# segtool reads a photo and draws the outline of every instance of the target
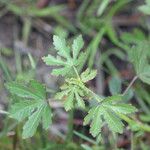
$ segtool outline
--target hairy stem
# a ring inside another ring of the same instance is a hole
[[[135,76],[130,83],[123,93],[122,95],[124,96],[128,91],[137,79],[138,77],[139,76]]]

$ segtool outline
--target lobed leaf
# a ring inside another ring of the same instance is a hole
[[[90,70],[89,68],[85,70],[81,75],[81,79],[83,82],[87,82],[95,78],[95,77],[97,73],[97,71],[95,70]]]
[[[102,122],[101,113],[102,115],[102,109],[98,107],[96,111],[95,112],[94,117],[91,124],[90,128],[90,132],[94,138],[95,137],[98,136],[100,134],[102,125],[103,125]]]
[[[138,110],[133,106],[128,104],[114,104],[116,105],[112,105],[111,108],[114,112],[124,114],[129,114],[134,113]]]
[[[130,53],[130,58],[134,66],[137,76],[144,82],[148,84],[150,84],[150,66],[149,61],[148,61],[150,57],[150,53],[149,48],[150,50],[150,44],[147,42],[141,42],[139,43],[134,47]]]
[[[94,118],[95,112],[97,109],[97,107],[94,107],[90,109],[88,113],[84,119],[83,125],[86,125],[91,122],[89,121],[92,120]]]
[[[76,59],[77,59],[78,56],[80,51],[83,47],[84,43],[82,36],[83,35],[79,35],[76,39],[75,38],[72,45],[73,53],[73,58]]]
[[[55,48],[58,52],[59,55],[65,58],[69,59],[70,57],[70,49],[66,44],[66,43],[65,39],[55,35],[53,37],[53,43],[55,47]]]
[[[42,117],[41,115],[42,119],[42,124],[44,129],[47,130],[51,124],[52,122],[52,113],[50,107],[48,105],[44,105],[46,106],[43,108]]]
[[[21,101],[18,103],[16,103],[11,106],[10,113],[10,117],[15,119],[19,121],[23,121],[23,119],[24,119],[30,115],[35,108],[39,107],[39,103],[40,104],[42,103],[38,101],[33,100],[35,101]]]
[[[85,108],[85,104],[84,101],[78,93],[76,90],[75,95],[75,96],[77,103],[78,107]]]
[[[103,122],[107,123],[107,124],[109,128],[112,132],[121,133],[123,132],[123,126],[124,126],[119,116],[121,114],[128,114],[133,113],[137,110],[136,109],[134,106],[126,104],[117,104],[116,101],[117,103],[116,99],[122,98],[121,95],[115,95],[104,99],[99,105],[94,107],[90,109],[87,115],[84,119],[84,123],[82,124],[87,125],[91,120],[90,129],[90,133],[95,137],[99,136],[99,135],[104,124]],[[115,104],[114,102],[115,100]]]
[[[23,127],[23,131],[22,136],[24,139],[27,138],[32,137],[36,131],[41,119],[42,113],[44,106],[43,104],[41,105],[40,106],[37,110],[38,111],[36,111],[30,116],[28,120]]]
[[[49,106],[46,102],[46,89],[44,85],[36,81],[32,80],[31,80],[29,84],[25,85],[23,84],[25,83],[11,82],[6,84],[6,86],[10,92],[11,93],[17,95],[17,96],[22,99],[18,101],[20,102],[15,103],[11,106],[10,113],[10,117],[15,119],[19,121],[23,121],[26,118],[28,118],[28,121],[26,121],[24,126],[23,127],[23,132],[22,134],[23,138],[28,138],[34,135],[38,126],[42,119],[43,128],[46,129],[48,129],[50,122],[51,124],[51,120],[52,114]]]
[[[32,80],[29,84],[30,85],[26,85],[22,83],[16,82],[10,82],[6,84],[6,88],[10,91],[11,94],[14,94],[20,97],[25,98],[40,100],[41,100],[45,99],[46,93],[43,91],[45,91],[45,87],[43,85],[36,81]]]
[[[85,90],[82,88],[84,88],[82,84],[79,80],[80,79],[73,78],[68,79],[64,80],[66,81],[66,85],[65,83],[61,88],[62,90],[63,91],[56,93],[55,98],[60,99],[65,98],[64,105],[66,111],[67,111],[75,107],[76,106],[80,107],[81,108],[85,108],[85,104],[83,98],[86,94]]]
[[[114,113],[107,109],[105,110],[104,111],[104,118],[106,122],[107,123],[110,130],[114,132],[121,133],[123,132],[123,126],[124,126],[119,117]]]
[[[44,57],[42,58],[44,62],[48,65],[57,65],[55,66],[59,65],[58,66],[60,65],[65,66],[66,64],[62,59],[58,58],[56,59],[54,56],[50,55],[46,56],[48,57]]]
[[[64,103],[64,107],[66,111],[68,111],[72,109],[74,105],[73,103],[74,97],[74,95],[73,90],[68,96],[65,101]]]
[[[32,89],[33,87],[33,89],[37,96],[38,95],[41,99],[45,99],[46,97],[46,87],[42,84],[35,80],[31,80],[30,83]]]

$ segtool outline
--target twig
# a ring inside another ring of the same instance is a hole
[[[130,83],[123,93],[122,95],[124,96],[128,91],[134,83],[138,77],[139,76],[135,76]]]

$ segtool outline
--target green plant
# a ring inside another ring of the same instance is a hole
[[[141,79],[144,82],[150,84],[150,66],[148,60],[149,55],[149,51],[145,50],[143,53],[143,46],[148,45],[146,44],[140,43],[132,49],[130,54],[130,58],[133,63],[135,70],[137,74],[130,83],[121,95],[120,90],[116,93],[112,92],[114,95],[106,97],[100,96],[95,93],[87,86],[87,82],[95,78],[97,72],[88,68],[82,72],[83,61],[86,54],[86,52],[80,52],[84,45],[84,43],[81,35],[74,39],[72,46],[68,46],[64,38],[53,35],[53,43],[55,47],[56,51],[56,56],[49,55],[42,58],[44,62],[48,65],[53,66],[58,66],[52,70],[52,75],[65,77],[64,84],[60,87],[61,91],[56,93],[55,99],[63,100],[63,104],[66,111],[70,111],[76,108],[80,108],[85,109],[86,105],[85,101],[94,101],[96,105],[92,105],[84,119],[84,125],[90,124],[90,133],[95,137],[100,137],[103,127],[107,124],[110,130],[114,133],[123,133],[124,125],[122,119],[128,122],[130,126],[136,125],[137,127],[147,131],[149,130],[149,126],[145,126],[140,123],[137,123],[126,115],[136,112],[138,110],[130,104],[123,103],[124,97],[137,78]],[[51,123],[51,119],[52,115],[51,109],[46,97],[46,91],[45,86],[40,83],[36,81],[32,80],[26,86],[24,83],[12,82],[7,83],[6,86],[10,93],[20,98],[21,99],[13,101],[10,112],[9,113],[12,118],[22,121],[26,118],[28,118],[23,128],[23,138],[27,138],[33,136],[40,122],[42,122],[43,128],[47,130]]]

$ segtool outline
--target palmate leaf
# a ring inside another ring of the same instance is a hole
[[[116,96],[109,97],[104,99],[102,103],[97,106],[94,107],[90,109],[87,115],[84,119],[84,125],[86,125],[91,122],[90,129],[90,133],[95,137],[96,137],[100,134],[101,130],[105,123],[107,124],[109,128],[112,132],[121,133],[123,132],[123,126],[124,126],[118,114],[128,114],[133,113],[137,110],[136,109],[134,106],[126,104],[117,104],[118,100],[119,97],[120,99],[120,95],[114,95]],[[104,123],[103,123],[102,119],[103,120],[104,118]],[[116,99],[117,97],[117,101]]]
[[[88,81],[93,79],[96,75],[97,71],[88,69],[84,71],[81,75],[81,80],[74,78],[66,79],[66,82],[62,88],[61,86],[61,90],[63,91],[57,93],[55,97],[57,99],[63,99],[65,96],[64,103],[64,107],[66,111],[70,110],[76,106],[77,106],[84,109],[85,107],[85,103],[83,99],[87,94],[88,93],[89,93],[86,89],[83,83],[89,82]]]
[[[80,88],[76,86],[68,86],[69,89],[67,90],[62,91],[56,94],[56,98],[61,99],[64,97],[66,97],[63,104],[64,104],[64,107],[66,111],[68,111],[75,107],[76,106],[80,107],[81,108],[85,108],[85,104],[81,94]]]
[[[78,36],[73,42],[72,48],[68,46],[67,45],[65,39],[62,38],[55,35],[53,37],[53,43],[57,52],[57,53],[56,57],[53,56],[49,54],[48,56],[42,58],[44,62],[48,65],[52,66],[56,66],[60,67],[52,70],[52,74],[57,76],[60,75],[64,76],[67,75],[74,73],[73,68],[73,66],[77,67],[81,65],[85,55],[83,52],[80,52],[84,44],[83,40],[81,35]]]
[[[133,63],[137,76],[144,82],[148,84],[150,84],[150,66],[149,62],[150,54],[150,44],[147,42],[141,42],[139,43],[131,50],[130,55],[131,62]]]
[[[56,93],[55,97],[56,99],[60,99],[60,100],[64,98],[64,107],[66,111],[68,111],[75,107],[76,106],[80,107],[81,108],[85,108],[85,103],[83,99],[83,97],[87,94],[85,93],[87,92],[82,89],[80,84],[78,80],[74,78],[70,78],[72,79],[66,79],[66,83],[61,87],[61,90],[63,91]]]
[[[24,119],[28,118],[28,119],[23,127],[23,132],[22,134],[23,138],[27,138],[33,136],[36,131],[39,124],[42,120],[42,124],[44,129],[48,129],[48,128],[51,123],[51,119],[52,115],[51,110],[47,102],[46,101],[46,91],[45,86],[40,83],[36,81],[32,80],[29,84],[20,83],[16,82],[11,82],[6,84],[6,86],[10,92],[11,93],[16,95],[20,98],[19,102],[12,104],[10,111],[10,117],[15,119],[19,121],[19,122],[24,120]]]

